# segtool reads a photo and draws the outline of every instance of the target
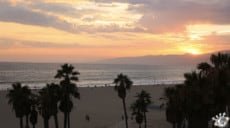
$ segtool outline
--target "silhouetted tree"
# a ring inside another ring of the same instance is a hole
[[[52,103],[52,109],[51,114],[54,118],[55,126],[57,128],[59,127],[58,122],[58,115],[57,117],[58,111],[58,102],[59,102],[61,97],[61,93],[60,86],[56,84],[52,83],[50,84],[48,84],[47,87],[50,93],[51,103],[52,101],[51,105]]]
[[[34,127],[32,128],[35,128],[35,126],[37,123],[38,114],[37,109],[39,101],[38,100],[38,96],[37,95],[32,93],[31,98],[31,106],[30,110],[31,108],[30,113],[30,117],[29,117],[31,125]]]
[[[70,128],[70,113],[73,107],[73,105],[72,98],[76,98],[80,99],[80,95],[78,91],[78,89],[75,82],[79,81],[78,80],[78,75],[81,74],[77,71],[74,71],[74,67],[73,66],[68,64],[65,64],[60,67],[62,68],[58,70],[56,75],[55,78],[61,79],[60,84],[61,91],[60,104],[59,108],[64,114],[64,128]]]
[[[188,120],[189,128],[208,128],[208,123],[212,116],[216,115],[217,113],[226,111],[226,108],[229,109],[230,101],[230,94],[229,96],[230,88],[230,54],[225,54],[219,53],[217,54],[211,55],[210,60],[211,64],[205,62],[201,63],[196,67],[198,71],[194,71],[190,73],[184,73],[185,80],[184,85],[178,85],[174,87],[170,87],[165,89],[165,96],[167,100],[166,107],[166,113],[167,121],[173,124],[173,128],[181,128],[181,121],[185,119]]]
[[[129,90],[131,87],[133,83],[128,77],[128,76],[121,74],[119,74],[116,79],[114,79],[115,86],[114,88],[116,92],[117,90],[118,94],[118,95],[122,100],[124,110],[125,120],[126,128],[128,128],[128,118],[127,114],[126,105],[125,99],[127,94],[125,93],[127,93],[126,90]]]
[[[39,105],[39,112],[43,119],[44,124],[44,128],[49,128],[49,120],[52,115],[52,108],[53,110],[52,103],[51,94],[49,88],[47,87],[42,88],[39,92],[39,99],[38,97]]]
[[[26,86],[22,86],[21,83],[15,83],[12,85],[12,89],[8,92],[7,96],[9,99],[8,103],[11,105],[12,105],[12,107],[15,112],[16,117],[20,119],[20,128],[23,128],[23,118],[24,116],[28,116],[28,113],[27,112],[31,110],[30,109],[31,108],[28,108],[28,106],[30,100],[31,90]],[[28,122],[26,119],[26,127],[29,127]],[[27,109],[29,109],[29,110],[27,110]]]
[[[151,97],[149,93],[148,93],[144,90],[141,91],[141,92],[136,95],[137,101],[140,101],[138,102],[140,105],[140,110],[143,114],[144,120],[144,125],[145,123],[144,128],[147,128],[147,119],[146,112],[148,112],[148,107],[147,109],[148,105],[152,104],[151,103]]]
[[[31,112],[32,102],[32,93],[30,89],[28,88],[29,89],[25,89],[24,92],[26,98],[24,100],[24,104],[23,111],[26,117],[26,126],[24,127],[29,128],[29,116]],[[28,87],[27,84],[26,87]]]
[[[36,106],[32,106],[31,112],[30,115],[30,123],[32,124],[33,128],[35,128],[35,126],[37,123],[38,113],[35,107]]]
[[[179,93],[177,89],[173,87],[167,87],[165,90],[164,94],[164,98],[163,99],[167,101],[166,106],[166,120],[171,123],[172,123],[173,127],[174,128],[181,128],[179,127],[183,119],[183,110],[182,106],[180,106],[182,103],[182,99],[180,99],[184,97],[178,97]],[[177,87],[178,89],[180,85],[177,85]]]
[[[208,75],[211,70],[212,66],[209,64],[205,62],[198,64],[197,69],[201,71],[200,72],[201,77],[204,77]]]
[[[131,104],[132,115],[135,116],[135,120],[137,124],[138,122],[139,128],[141,128],[141,124],[143,123],[144,117],[143,113],[141,109],[142,109],[142,104],[140,100],[136,100],[135,102]]]
[[[59,92],[61,91],[59,85],[52,83],[51,84],[47,84],[47,86],[43,88],[39,91],[40,96],[39,97],[39,107],[40,113],[42,116],[44,120],[44,126],[47,128],[49,127],[49,120],[52,115],[54,117],[55,127],[58,128],[58,119],[57,115],[58,111],[58,101],[59,103],[61,93]]]
[[[229,54],[225,54],[219,53],[217,54],[215,54],[211,55],[210,59],[211,63],[215,66],[214,67],[219,69],[224,67],[228,66],[229,60]]]

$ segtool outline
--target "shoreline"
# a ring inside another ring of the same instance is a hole
[[[173,86],[179,84],[183,84],[183,82],[179,83],[175,83],[169,84],[149,84],[137,85],[133,85],[133,87],[144,86]],[[110,85],[98,86],[100,85],[96,86],[98,85],[92,86],[81,86],[77,85],[78,88],[99,88],[110,87],[114,87],[114,85]],[[27,84],[23,84],[22,82],[22,86],[23,86],[27,85],[27,86],[32,90],[38,90],[43,88],[44,87],[46,86],[41,87],[35,86],[31,86],[33,87],[28,86],[29,85]],[[11,87],[3,88],[1,88],[1,83],[0,86],[0,91],[6,91],[10,89],[11,89]],[[9,86],[11,86],[10,84]]]

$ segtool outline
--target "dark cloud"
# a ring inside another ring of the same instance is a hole
[[[49,17],[39,13],[33,12],[32,11],[21,6],[12,6],[6,3],[1,3],[0,6],[0,20],[3,21],[16,22],[26,24],[33,24],[37,25],[50,26],[48,25],[52,22],[55,22],[55,18],[53,17]]]
[[[72,25],[62,20],[61,20],[57,17],[39,12],[34,11],[31,9],[24,6],[20,5],[13,6],[6,2],[0,2],[0,21],[9,22],[14,22],[23,24],[36,25],[40,26],[51,27],[67,31],[73,32]]]

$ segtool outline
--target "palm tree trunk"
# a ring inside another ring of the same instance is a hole
[[[35,128],[35,125],[33,123],[33,128]]]
[[[67,118],[68,124],[68,128],[70,128],[70,113],[68,113],[68,120]]]
[[[29,128],[29,118],[27,114],[26,117],[26,128]]]
[[[49,119],[47,119],[46,124],[47,124],[47,128],[49,128]]]
[[[147,121],[146,112],[143,112],[144,118],[144,128],[147,128]]]
[[[55,126],[55,128],[59,128],[58,122],[58,118],[56,113],[54,116]]]
[[[23,128],[23,117],[20,117],[20,128]]]
[[[176,123],[173,123],[173,128],[176,128]]]
[[[141,128],[141,124],[139,124],[139,128]]]
[[[126,128],[128,128],[128,119],[126,107],[125,99],[122,99],[124,111],[125,119]]]
[[[64,128],[67,128],[67,112],[64,112]]]
[[[44,128],[49,128],[49,120],[46,118],[42,119],[44,120]]]
[[[43,118],[44,128],[46,128],[46,122],[44,116]]]

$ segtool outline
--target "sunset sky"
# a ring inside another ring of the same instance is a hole
[[[0,61],[19,61],[42,62],[61,62],[65,61],[74,62],[84,62],[100,60],[110,58],[152,55],[185,54],[185,53],[198,54],[230,49],[230,0],[0,0]]]

